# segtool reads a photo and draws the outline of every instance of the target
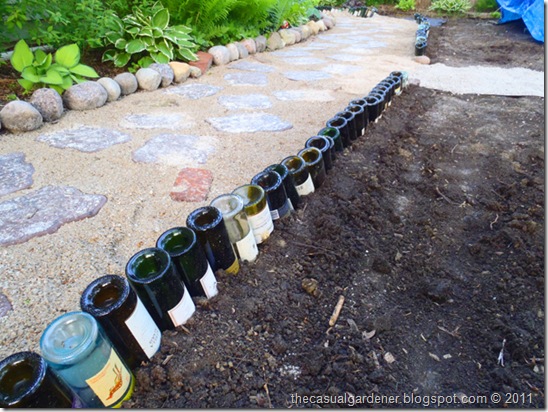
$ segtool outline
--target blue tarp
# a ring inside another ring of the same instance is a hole
[[[503,23],[514,20],[522,19],[533,38],[538,41],[544,42],[544,4],[543,0],[497,0],[501,10],[501,18],[498,23]]]

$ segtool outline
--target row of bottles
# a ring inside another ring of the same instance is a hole
[[[415,55],[420,56],[424,55],[426,51],[427,43],[430,27],[430,23],[427,17],[423,16],[419,13],[415,13],[414,18],[418,25],[416,32],[415,43]]]
[[[197,310],[192,298],[201,297],[209,300],[219,293],[215,274],[220,269],[230,276],[239,273],[241,261],[253,262],[258,258],[260,245],[266,242],[279,223],[303,205],[303,199],[319,189],[334,166],[338,155],[365,133],[369,124],[378,120],[407,84],[406,73],[393,72],[374,87],[368,95],[351,101],[347,107],[328,120],[325,127],[306,141],[304,148],[257,173],[249,182],[215,198],[210,203],[191,212],[186,219],[186,226],[170,228],[159,236],[154,247],[149,247],[135,253],[127,262],[124,276],[111,274],[97,278],[86,287],[81,296],[80,311],[69,312],[58,317],[47,326],[40,339],[41,356],[32,352],[20,352],[0,361],[0,407],[84,407],[89,408],[118,407],[131,396],[135,383],[133,371],[144,362],[148,362],[160,349],[162,332],[185,324]]]

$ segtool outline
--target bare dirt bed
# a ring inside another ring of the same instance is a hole
[[[255,264],[243,265],[237,277],[218,272],[220,295],[208,302],[198,302],[198,310],[184,330],[164,332],[161,351],[150,363],[136,370],[137,386],[133,397],[125,406],[137,408],[258,407],[311,407],[304,401],[306,394],[327,396],[314,399],[322,407],[352,406],[353,399],[360,406],[409,407],[430,406],[441,399],[449,407],[544,407],[544,130],[543,99],[449,94],[412,86],[395,100],[382,119],[338,158],[324,185],[304,202],[304,206],[274,230]],[[503,26],[484,25],[475,20],[450,20],[445,28],[432,30],[428,54],[446,64],[503,63],[494,57],[496,44],[512,44],[512,61],[536,68],[544,47],[521,35],[509,42]],[[340,295],[346,299],[335,327],[327,325]],[[314,297],[302,288],[305,278],[318,281],[319,296]],[[387,395],[382,404],[370,398],[353,398],[349,395]],[[479,48],[472,45],[479,37],[491,39],[491,46]]]

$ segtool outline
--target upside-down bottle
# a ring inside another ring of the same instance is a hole
[[[215,276],[202,247],[199,243],[196,234],[192,229],[185,227],[174,227],[163,233],[157,240],[156,246],[168,252],[171,258],[176,271],[192,296],[202,296],[210,299],[218,294],[217,283]]]
[[[121,356],[132,370],[137,367],[143,362],[148,362],[160,347],[161,337],[161,332],[151,316],[135,292],[130,286],[126,278],[115,275],[106,275],[91,282],[81,295],[80,304],[82,311],[91,314],[99,323]]]
[[[69,388],[51,371],[46,362],[41,356],[33,352],[18,352],[7,357],[0,362],[0,408],[71,408],[73,404],[73,395]]]
[[[236,188],[232,193],[238,195],[243,199],[244,205],[244,210],[253,233],[257,244],[261,244],[269,238],[274,228],[272,217],[270,211],[264,190],[261,186],[252,184],[247,184]]]
[[[332,142],[328,136],[313,136],[308,139],[305,144],[305,147],[315,147],[321,151],[325,167],[325,171],[328,172],[332,168],[332,164],[331,147]]]
[[[298,154],[305,162],[310,174],[311,174],[314,185],[316,189],[322,185],[326,178],[326,174],[324,162],[321,151],[315,147],[308,147],[299,151]]]
[[[176,273],[169,254],[165,250],[158,248],[148,248],[138,252],[131,257],[126,266],[126,275],[131,285],[147,309],[161,331],[175,328],[186,323],[191,317],[195,311],[195,305],[181,278]]]
[[[253,177],[251,183],[261,186],[265,191],[271,215],[274,222],[276,225],[276,221],[287,216],[291,213],[291,204],[280,176],[276,171],[263,171]]]
[[[300,196],[305,196],[313,193],[315,189],[312,177],[308,169],[304,160],[299,156],[289,156],[284,158],[281,163],[285,165],[294,178],[296,189]]]
[[[300,196],[297,191],[295,187],[295,183],[293,177],[289,172],[286,166],[280,163],[281,164],[274,164],[267,167],[264,171],[270,171],[272,170],[278,173],[282,179],[282,181],[286,190],[286,193],[291,203],[292,208],[295,209],[299,207],[300,201]]]
[[[69,312],[57,318],[47,326],[40,339],[40,347],[42,355],[55,374],[78,396],[86,408],[120,407],[123,402],[131,397],[135,382],[133,375],[128,367],[113,347],[99,324],[90,314],[83,312]]]

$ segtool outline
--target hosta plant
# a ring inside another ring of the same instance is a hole
[[[115,47],[105,51],[103,55],[103,61],[112,61],[116,67],[124,67],[132,60],[138,60],[139,66],[146,67],[152,63],[168,63],[175,59],[182,59],[186,61],[193,61],[198,59],[194,52],[197,47],[190,33],[191,29],[183,25],[169,26],[170,17],[169,10],[159,3],[155,3],[150,13],[144,13],[140,8],[136,7],[133,13],[121,19],[116,14],[112,20],[110,31],[106,33],[106,43]]]
[[[463,14],[467,11],[473,7],[469,0],[434,0],[430,6],[429,10],[433,10],[439,13],[456,14]]]
[[[75,44],[64,46],[58,49],[52,57],[52,53],[46,53],[42,50],[37,48],[34,54],[24,40],[20,40],[16,45],[10,61],[14,69],[21,73],[22,78],[18,80],[19,84],[28,92],[39,87],[49,87],[54,89],[60,93],[72,86],[74,82],[80,83],[86,80],[85,78],[95,78],[99,77],[94,69],[86,65],[80,63],[80,52],[79,47]]]

